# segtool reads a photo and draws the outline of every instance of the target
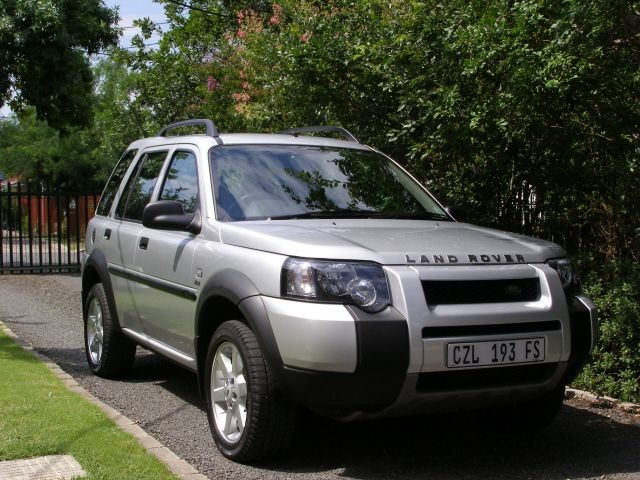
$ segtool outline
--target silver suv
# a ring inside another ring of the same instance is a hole
[[[197,373],[215,443],[225,456],[243,463],[275,454],[291,439],[297,411],[302,407],[329,417],[348,420],[481,408],[497,412],[495,424],[513,430],[539,428],[551,422],[561,405],[566,384],[572,380],[595,345],[597,319],[593,302],[580,294],[578,280],[562,248],[551,242],[458,222],[411,175],[387,156],[358,142],[349,132],[338,127],[314,127],[271,134],[220,134],[211,120],[191,120],[164,127],[157,136],[133,142],[116,166],[88,228],[82,283],[86,353],[91,371],[106,377],[124,374],[133,364],[137,344]],[[205,126],[206,135],[167,136],[178,127]]]

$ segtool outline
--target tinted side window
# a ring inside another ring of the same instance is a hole
[[[132,186],[136,179],[142,165],[148,156],[144,155],[140,157],[135,166],[129,177],[121,195],[115,211],[115,218],[122,219],[127,203]]]
[[[160,200],[174,200],[180,202],[183,206],[185,213],[194,213],[198,202],[198,185],[196,159],[192,153],[188,152],[176,152],[172,160],[162,187],[160,195]]]
[[[115,195],[122,180],[132,161],[135,157],[138,150],[134,149],[126,152],[121,158],[114,169],[106,185],[95,213],[98,215],[107,216],[111,208]]]
[[[167,154],[166,151],[147,153],[143,159],[138,170],[137,176],[132,175],[127,185],[125,194],[128,196],[127,201],[122,218],[126,220],[135,221],[141,221],[143,209],[149,202],[158,178],[161,169]],[[120,204],[117,208],[120,209]]]

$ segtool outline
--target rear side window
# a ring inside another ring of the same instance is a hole
[[[194,213],[198,203],[198,183],[196,161],[194,154],[189,152],[180,151],[175,153],[168,170],[164,182],[160,195],[160,200],[175,200],[182,204],[185,213]]]
[[[107,216],[110,211],[119,186],[132,161],[135,157],[138,151],[137,149],[126,151],[125,153],[118,162],[111,175],[106,185],[95,213],[98,215]]]
[[[167,151],[159,151],[146,154],[139,163],[135,172],[133,172],[126,186],[121,199],[116,210],[116,217],[131,221],[141,222],[143,209],[149,202],[165,159],[167,155]]]

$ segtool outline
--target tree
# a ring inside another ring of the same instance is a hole
[[[362,140],[392,154],[448,203],[463,205],[474,222],[546,237],[565,245],[572,254],[587,251],[597,261],[611,261],[621,256],[640,258],[638,168],[640,157],[640,11],[637,1],[586,2],[579,0],[476,1],[367,1],[333,0],[324,2],[283,0],[273,4],[195,0],[190,11],[165,0],[171,27],[157,50],[132,52],[128,63],[138,72],[141,97],[160,123],[196,116],[212,117],[224,130],[272,130],[310,124],[337,123],[354,131]]]
[[[98,166],[99,177],[96,181],[105,180],[128,145],[135,140],[147,136],[155,135],[158,129],[152,118],[152,112],[145,108],[141,107],[141,96],[137,86],[138,74],[129,70],[116,55],[103,59],[92,68],[96,81],[93,99],[94,120],[92,126],[89,130],[89,135],[96,141],[96,148],[92,150],[91,155],[93,163]]]
[[[206,69],[206,65],[224,63],[219,47],[223,41],[224,34],[234,22],[233,10],[228,2],[213,2],[205,0],[195,0],[188,2],[191,8],[184,8],[188,3],[165,0],[165,14],[170,25],[168,31],[164,32],[156,49],[145,49],[145,43],[158,28],[148,19],[142,19],[135,22],[142,29],[142,34],[132,39],[132,44],[139,47],[134,51],[120,51],[119,55],[123,58],[129,68],[136,74],[135,87],[138,93],[136,107],[151,113],[157,127],[179,120],[200,115],[204,103],[207,90],[207,81],[211,71]],[[227,118],[226,110],[233,102],[223,101],[210,106],[209,113],[220,122],[220,118]],[[224,128],[232,128],[227,123]]]
[[[621,0],[588,3],[578,0],[483,1],[357,2],[335,0],[327,3],[285,1],[280,4],[278,18],[244,10],[237,15],[239,21],[228,42],[229,56],[241,67],[244,80],[235,96],[246,124],[260,124],[265,128],[335,122],[353,129],[363,140],[393,154],[444,199],[467,207],[471,221],[555,239],[574,253],[584,248],[600,260],[612,261],[620,256],[640,259],[638,171],[640,156],[640,18],[637,5]]]
[[[14,111],[21,112],[30,106],[35,108],[38,118],[47,121],[50,126],[60,129],[68,125],[85,126],[91,122],[91,108],[92,78],[88,56],[117,44],[119,32],[116,25],[118,20],[117,10],[105,7],[102,0],[0,0],[0,107],[8,103]]]
[[[90,98],[95,116],[91,128],[68,127],[64,135],[42,120],[38,120],[33,109],[26,110],[16,118],[0,121],[0,171],[20,178],[24,181],[35,181],[75,190],[100,191],[111,171],[126,148],[132,141],[155,133],[156,127],[150,120],[149,113],[137,107],[136,101],[137,93],[134,85],[135,75],[115,58],[105,58],[92,67],[92,74],[96,79],[95,89]]]
[[[165,0],[171,27],[156,51],[131,52],[128,64],[139,73],[139,96],[160,123],[196,116],[212,117],[225,130],[272,130],[310,124],[337,123],[354,131],[362,140],[394,155],[449,204],[463,204],[474,222],[549,238],[565,245],[571,253],[587,252],[597,262],[640,258],[640,192],[635,186],[640,178],[640,15],[637,1],[586,2],[579,0],[476,1],[367,1],[333,0],[324,2],[283,0],[274,4],[193,0],[190,10]]]
[[[87,188],[95,188],[92,179],[97,170],[91,161],[90,153],[93,147],[90,137],[80,130],[71,130],[69,135],[62,135],[43,121],[37,119],[32,109],[18,119],[9,119],[0,122],[0,169],[10,177],[15,176],[24,181],[34,181],[69,189],[80,190]]]
[[[637,347],[640,275],[636,266],[640,257],[640,42],[640,4],[636,1],[531,0],[427,1],[280,0],[270,6],[208,0],[192,0],[199,10],[176,10],[166,42],[156,53],[135,52],[132,65],[153,88],[173,59],[179,59],[179,75],[172,76],[146,100],[151,110],[165,112],[169,120],[198,116],[211,117],[226,130],[270,130],[314,124],[342,124],[365,142],[391,153],[446,203],[466,206],[468,213],[465,220],[552,239],[582,260],[589,288],[602,311],[607,340],[583,380],[588,385],[610,385],[612,378],[625,382],[624,395],[637,400],[640,391]],[[623,340],[619,332],[630,332]]]

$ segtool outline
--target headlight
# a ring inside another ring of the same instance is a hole
[[[366,263],[354,263],[310,260],[293,258],[288,258],[285,262],[282,269],[281,284],[282,296],[325,302],[354,304],[368,312],[376,312],[380,311],[390,304],[390,294],[386,276],[384,270],[379,265]]]
[[[546,263],[557,272],[558,275],[563,288],[567,296],[578,294],[581,289],[581,284],[580,279],[573,267],[571,260],[565,258],[559,259],[548,260]]]

